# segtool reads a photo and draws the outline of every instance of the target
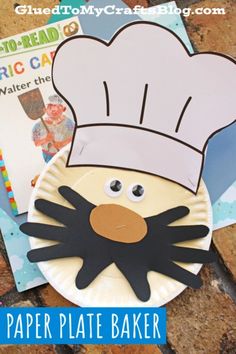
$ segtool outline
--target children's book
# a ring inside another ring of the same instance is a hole
[[[235,223],[236,219],[236,182],[234,182],[213,205],[213,212],[214,230],[219,229],[224,227]]]
[[[82,30],[78,18],[74,17],[5,39],[0,41],[0,95],[1,117],[0,142],[0,166],[14,216],[27,212],[30,196],[38,177],[44,166],[60,149],[71,141],[74,127],[74,122],[69,108],[63,100],[54,92],[51,80],[51,67],[56,48],[63,40],[71,36],[81,34]]]

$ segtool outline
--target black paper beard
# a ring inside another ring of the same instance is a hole
[[[174,246],[175,243],[192,240],[204,237],[208,234],[209,230],[205,225],[182,226],[167,226],[171,223],[187,215],[189,211],[188,207],[180,206],[166,211],[156,216],[145,218],[148,229],[146,236],[140,242],[130,243],[125,243],[109,240],[97,234],[92,228],[89,221],[90,212],[96,207],[69,187],[63,186],[58,189],[60,193],[75,209],[68,208],[43,199],[36,200],[35,205],[37,210],[65,225],[65,227],[29,222],[20,226],[21,231],[31,236],[48,240],[58,241],[59,243],[55,245],[32,250],[28,252],[28,259],[32,262],[38,262],[67,257],[82,257],[83,265],[76,278],[76,285],[78,289],[84,289],[95,279],[100,272],[113,263],[119,268],[128,281],[136,295],[142,302],[150,299],[150,288],[147,278],[148,271],[155,271],[168,276],[190,287],[197,288],[201,287],[201,278],[179,266],[174,262],[199,263],[209,263],[216,260],[214,252],[198,249]]]

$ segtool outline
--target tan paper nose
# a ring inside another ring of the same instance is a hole
[[[132,243],[137,242],[143,239],[147,233],[147,225],[144,219],[140,215],[129,209],[119,205],[113,204],[104,204],[100,205],[93,209],[90,215],[90,223],[94,231],[99,235],[111,240],[126,243]]]

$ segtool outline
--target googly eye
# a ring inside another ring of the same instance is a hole
[[[134,184],[130,185],[127,191],[127,195],[130,200],[135,202],[139,202],[139,201],[143,200],[144,196],[145,196],[145,192],[144,187],[140,184]]]
[[[105,186],[104,187],[105,193],[111,197],[117,197],[121,195],[123,188],[122,182],[120,180],[113,178],[106,182]]]

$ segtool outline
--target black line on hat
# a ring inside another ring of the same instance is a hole
[[[104,89],[105,89],[106,101],[106,114],[109,118],[110,114],[110,109],[109,94],[108,87],[106,81],[103,81]]]
[[[187,108],[192,98],[191,95],[186,102],[184,106],[178,121],[176,127],[175,132],[177,133],[179,130],[182,119]]]
[[[92,123],[94,124],[89,124],[77,125],[76,130],[91,127],[99,127],[97,126],[104,127],[121,127],[135,129],[141,130],[156,134],[167,138],[177,142],[180,144],[184,145],[197,152],[201,154],[202,154],[202,150],[200,150],[193,146],[173,136],[168,135],[156,130],[150,129],[149,128],[132,125],[125,124],[111,123]]]
[[[142,124],[143,122],[144,115],[146,102],[148,88],[148,84],[145,84],[143,99],[141,112],[139,124]]]

